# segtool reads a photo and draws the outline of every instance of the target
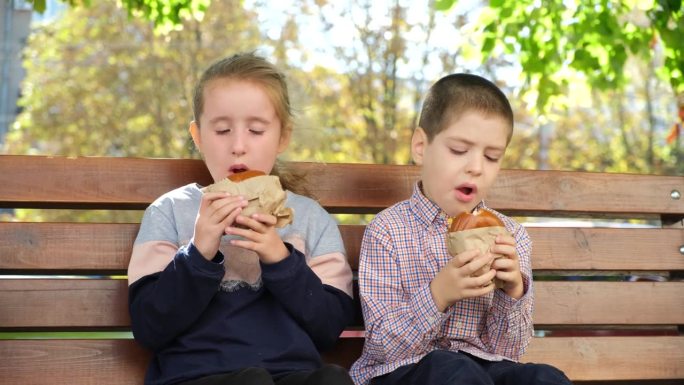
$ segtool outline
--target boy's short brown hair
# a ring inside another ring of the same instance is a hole
[[[474,110],[484,114],[498,116],[504,119],[510,126],[507,143],[511,140],[514,119],[512,109],[508,100],[501,90],[494,84],[488,80],[479,76],[471,74],[460,73],[448,75],[440,79],[430,88],[424,101],[419,120],[419,125],[425,133],[429,142],[452,122],[458,119],[468,111]]]

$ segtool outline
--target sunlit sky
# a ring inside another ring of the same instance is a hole
[[[344,61],[336,57],[335,48],[343,47],[348,50],[360,42],[355,24],[362,25],[365,18],[365,12],[360,1],[329,1],[324,9],[322,17],[333,26],[330,31],[325,32],[319,15],[303,15],[300,10],[302,1],[296,0],[283,0],[278,2],[263,0],[245,0],[245,8],[258,10],[259,27],[270,39],[278,39],[283,26],[291,15],[296,15],[298,24],[301,28],[299,37],[301,46],[306,48],[307,59],[303,60],[297,50],[290,50],[288,58],[291,64],[307,69],[317,65],[343,72],[347,71]],[[437,12],[435,28],[429,40],[430,47],[452,48],[454,52],[467,41],[467,36],[474,28],[482,10],[482,0],[458,0],[452,9],[446,12]],[[423,68],[421,61],[422,52],[417,52],[415,47],[425,41],[426,33],[422,28],[415,26],[403,36],[409,42],[408,46],[409,54],[399,60],[398,74],[399,78],[408,78],[419,72],[426,81],[433,81],[444,75],[436,55]],[[395,1],[383,0],[369,1],[372,19],[368,27],[372,29],[391,25],[390,11]],[[400,0],[400,4],[407,8],[406,21],[409,25],[426,24],[428,19],[429,1]],[[56,0],[47,0],[46,12],[42,16],[34,12],[33,21],[46,21],[58,16],[68,6]],[[461,56],[456,59],[461,71],[479,73],[480,58],[465,58]],[[506,79],[509,84],[520,78],[521,69],[513,67],[497,69],[498,76]],[[458,31],[453,28],[454,21],[456,15],[464,15],[468,23],[465,28]],[[273,49],[265,45],[257,48],[260,53],[268,56]]]
[[[300,31],[300,44],[307,48],[311,61],[304,64],[304,68],[314,65],[320,65],[342,72],[344,63],[335,57],[334,47],[343,47],[350,48],[359,42],[355,24],[362,24],[365,17],[365,12],[358,2],[344,1],[330,1],[324,11],[323,16],[333,27],[328,33],[322,33],[323,29],[319,16],[301,15],[298,9],[300,1],[294,0],[287,0],[279,2],[268,2],[268,6],[263,6],[263,0],[249,0],[244,3],[250,9],[259,8],[260,26],[271,39],[279,38],[282,27],[292,13],[297,14],[299,26],[308,25],[311,33]],[[469,22],[477,21],[481,8],[481,0],[460,0],[449,12],[438,12],[436,16],[436,26],[430,38],[430,47],[458,47],[464,40],[464,36],[454,31],[453,20],[455,15],[465,15]],[[428,68],[417,68],[421,52],[407,55],[397,74],[401,77],[408,77],[412,73],[422,71],[426,79],[435,79],[443,75],[438,65],[428,65]],[[368,27],[372,29],[391,25],[390,10],[394,2],[382,0],[372,2],[371,9],[372,19]],[[429,1],[400,1],[401,5],[407,7],[406,20],[409,25],[421,23],[426,25],[428,18]],[[414,27],[404,36],[409,42],[424,42],[426,33],[422,28]],[[476,68],[480,61],[472,61],[464,64]],[[293,51],[293,56],[288,59],[297,64],[299,58]],[[388,34],[387,39],[392,38]],[[433,63],[438,64],[436,59]]]

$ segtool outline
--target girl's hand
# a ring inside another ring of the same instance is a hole
[[[235,219],[241,211],[247,204],[247,200],[240,196],[232,196],[225,193],[205,193],[202,197],[194,228],[193,242],[195,246],[205,259],[212,260],[218,251],[221,239],[227,226],[231,226]]]
[[[479,250],[467,250],[452,258],[437,274],[430,284],[430,289],[436,305],[440,312],[444,312],[448,306],[450,306],[456,302],[463,299],[481,296],[493,291],[495,287],[492,281],[497,271],[492,269],[485,273],[478,276],[473,275],[484,266],[491,262],[493,257],[492,253],[481,254]]]
[[[230,244],[246,249],[251,250],[257,253],[261,262],[268,264],[276,263],[284,259],[289,255],[289,251],[281,239],[275,228],[277,220],[276,216],[265,214],[254,214],[250,217],[239,215],[235,222],[246,228],[230,227],[225,228],[225,233],[242,237],[243,239],[232,240]]]
[[[490,253],[500,257],[495,259],[491,267],[496,270],[496,278],[502,281],[504,285],[503,288],[507,295],[515,299],[520,299],[524,293],[524,287],[518,255],[515,250],[515,239],[509,235],[497,235],[495,243],[491,248]]]

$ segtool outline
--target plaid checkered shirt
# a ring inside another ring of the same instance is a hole
[[[359,273],[360,296],[366,328],[366,339],[362,355],[352,367],[351,374],[357,385],[366,385],[372,378],[391,372],[399,367],[417,362],[428,353],[435,350],[463,351],[486,360],[497,361],[506,359],[516,361],[522,356],[533,334],[533,294],[531,260],[531,241],[524,227],[512,219],[494,211],[515,239],[524,285],[524,296],[516,301],[500,289],[481,297],[464,299],[451,306],[443,313],[438,310],[433,300],[429,286],[430,282],[451,257],[448,253],[446,243],[447,216],[437,205],[425,197],[417,183],[410,199],[400,202],[378,214],[366,228],[360,252]],[[477,207],[486,207],[483,201]]]

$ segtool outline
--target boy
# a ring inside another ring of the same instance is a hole
[[[440,79],[429,91],[424,103],[418,127],[413,134],[411,145],[414,162],[421,166],[421,177],[410,199],[399,203],[378,214],[367,227],[361,248],[359,272],[360,295],[367,332],[363,353],[350,372],[357,385],[421,384],[571,384],[562,372],[548,365],[518,363],[533,333],[532,313],[533,303],[532,276],[530,259],[531,243],[526,230],[512,219],[495,212],[512,236],[499,235],[488,253],[470,250],[453,257],[448,254],[445,238],[448,217],[486,207],[483,200],[498,174],[504,153],[512,135],[513,113],[507,98],[494,84],[478,76],[466,74],[453,74]],[[491,262],[491,269],[477,277],[472,274]],[[495,277],[504,283],[501,289],[496,288],[492,281]]]

